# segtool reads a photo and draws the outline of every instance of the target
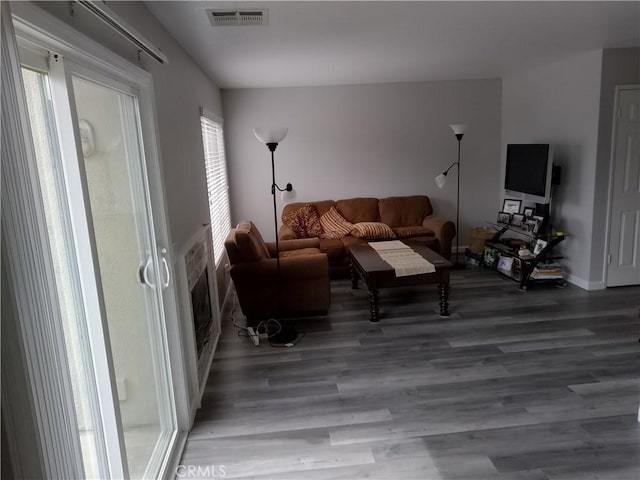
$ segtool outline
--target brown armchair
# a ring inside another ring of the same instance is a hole
[[[275,243],[266,243],[253,223],[245,220],[231,230],[225,241],[225,246],[230,262],[230,274],[235,286],[241,308],[251,326],[266,318],[278,318],[317,314],[326,314],[330,305],[330,286],[327,254],[321,253],[318,238],[280,241],[280,273],[277,272],[276,250]]]

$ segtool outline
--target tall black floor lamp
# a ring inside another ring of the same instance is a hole
[[[450,126],[456,136],[458,143],[458,148],[457,161],[453,163],[442,173],[435,177],[435,184],[441,189],[443,188],[446,182],[446,178],[448,173],[456,164],[458,168],[457,185],[456,218],[456,253],[454,261],[455,267],[460,267],[458,262],[459,252],[459,239],[460,235],[459,230],[459,217],[460,195],[460,178],[461,174],[460,170],[461,146],[461,141],[467,130],[467,125],[461,124],[451,124]]]
[[[253,128],[254,134],[258,140],[266,145],[271,154],[271,170],[272,176],[271,193],[273,200],[273,205],[274,227],[276,251],[276,274],[278,278],[276,285],[276,301],[279,305],[281,292],[280,281],[280,255],[278,231],[276,192],[292,192],[293,188],[291,183],[287,183],[284,189],[279,187],[275,179],[275,166],[274,153],[278,145],[286,136],[288,132],[288,128],[284,127],[275,127],[271,128]],[[274,334],[270,332],[269,323],[265,324],[265,331],[269,336],[269,340],[273,346],[274,342],[288,346],[293,346],[305,333],[300,334],[292,327],[284,328],[279,321],[274,320],[277,326],[277,330]]]
[[[276,191],[285,192],[291,192],[293,188],[291,183],[287,183],[284,189],[278,186],[275,179],[275,168],[274,153],[278,145],[286,136],[289,128],[283,127],[263,128],[259,127],[253,129],[253,133],[259,141],[265,144],[271,153],[271,163],[272,177],[271,192],[273,199],[273,207],[274,223],[276,250],[276,262],[278,276],[280,272],[280,257],[278,233],[277,211],[276,198]]]

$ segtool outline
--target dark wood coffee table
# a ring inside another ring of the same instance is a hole
[[[440,315],[444,317],[448,316],[449,273],[453,264],[423,244],[409,241],[403,241],[410,247],[435,266],[436,271],[432,273],[396,277],[394,269],[380,257],[376,251],[366,243],[348,246],[351,268],[352,288],[357,289],[359,277],[367,284],[371,318],[370,322],[379,322],[378,292],[382,288],[386,288],[424,284],[438,284],[439,294]]]

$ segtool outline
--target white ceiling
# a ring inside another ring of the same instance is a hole
[[[616,2],[426,2],[302,1],[268,2],[146,1],[146,5],[220,88],[232,88],[330,85],[501,77],[506,74],[594,49],[640,46],[640,1]],[[212,27],[204,9],[217,8],[245,9],[252,8],[268,8],[268,26]]]

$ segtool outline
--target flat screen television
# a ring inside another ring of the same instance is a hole
[[[508,194],[518,193],[524,194],[524,198],[539,203],[548,203],[550,199],[552,170],[552,147],[548,144],[507,144],[505,183],[504,187]]]

